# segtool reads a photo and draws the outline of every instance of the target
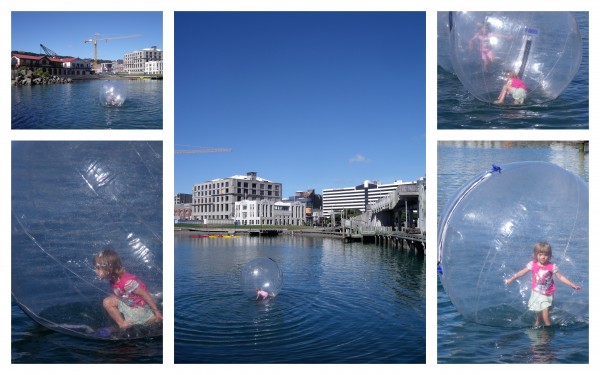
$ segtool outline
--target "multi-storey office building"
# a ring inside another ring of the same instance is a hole
[[[245,176],[239,175],[226,178],[217,179],[193,185],[193,218],[199,220],[234,220],[235,203],[244,200],[260,200],[264,199],[272,201],[278,201],[282,199],[282,184],[258,177],[256,172],[248,172]]]
[[[141,50],[128,53],[124,55],[124,63],[125,69],[128,73],[139,74],[144,74],[147,62],[154,61],[163,61],[163,51],[155,47],[157,46],[152,46],[152,47]]]
[[[381,184],[376,181],[370,181],[366,180],[363,184],[352,187],[323,189],[323,216],[330,217],[332,212],[348,209],[358,209],[362,212],[366,211],[367,205],[375,203],[380,199],[395,191],[399,185],[406,184],[414,184],[414,182],[408,182],[396,181],[390,184]]]
[[[174,197],[174,204],[192,203],[192,194],[182,193],[176,193]]]

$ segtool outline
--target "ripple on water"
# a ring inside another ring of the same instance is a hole
[[[270,243],[244,243],[245,251],[239,247],[211,249],[211,241],[196,243],[201,246],[186,249],[176,244],[176,253],[184,267],[176,269],[175,334],[176,362],[225,363],[384,363],[424,362],[425,334],[424,282],[405,282],[416,278],[424,281],[424,263],[422,259],[406,269],[397,265],[412,262],[395,252],[383,252],[376,246],[364,248],[333,246],[327,250],[322,248],[322,242],[308,246],[290,246],[285,238]],[[275,258],[284,272],[284,283],[280,294],[272,300],[258,301],[245,297],[239,286],[239,265],[247,261],[247,253]],[[200,262],[194,266],[192,258]]]

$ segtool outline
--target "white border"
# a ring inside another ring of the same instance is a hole
[[[2,238],[10,238],[10,153],[12,140],[163,140],[164,177],[164,298],[165,320],[163,344],[164,350],[163,365],[138,365],[123,367],[113,364],[109,371],[179,371],[186,373],[277,373],[305,374],[314,371],[327,371],[331,366],[288,365],[173,365],[173,246],[172,223],[169,219],[172,213],[174,167],[173,147],[174,135],[174,11],[258,10],[309,11],[427,11],[427,87],[426,145],[429,212],[427,225],[430,239],[429,258],[427,265],[427,342],[426,365],[336,365],[334,370],[355,373],[374,371],[385,374],[406,371],[412,374],[431,373],[446,371],[466,373],[512,371],[543,371],[557,374],[566,371],[578,371],[585,374],[598,370],[596,356],[598,352],[594,333],[596,302],[590,299],[591,322],[590,327],[590,365],[548,366],[533,369],[530,365],[515,365],[501,368],[495,365],[437,365],[436,284],[435,254],[437,194],[437,140],[592,140],[594,131],[594,117],[596,70],[595,26],[599,16],[592,10],[594,2],[583,0],[553,0],[537,1],[507,0],[503,1],[431,0],[414,1],[404,0],[303,0],[225,0],[213,1],[203,0],[141,1],[127,0],[109,3],[65,0],[61,3],[37,0],[20,2],[2,1],[0,5],[0,51],[10,51],[11,11],[54,11],[58,10],[101,11],[163,11],[164,65],[164,130],[64,131],[11,131],[9,82],[5,83],[5,94],[0,104],[1,121],[0,136],[0,176],[4,182],[0,188],[0,227]],[[590,11],[590,130],[479,130],[437,131],[436,11],[461,10],[543,10]],[[1,366],[15,372],[22,370],[11,364],[10,309],[10,265],[5,262],[2,274],[4,278],[1,308],[4,337],[0,345]],[[36,366],[26,371],[62,372],[89,371],[94,373],[108,370],[104,365],[88,365],[83,368],[77,365],[54,365],[45,367]],[[590,201],[591,207],[590,227],[595,228],[598,223],[598,202],[591,193]],[[591,266],[590,287],[596,286],[597,281],[593,278],[595,267]],[[598,258],[592,249],[590,253],[590,265],[595,265]],[[590,250],[599,242],[591,230]],[[590,187],[596,186],[596,173],[590,172]],[[590,166],[596,166],[595,151],[590,152]],[[8,58],[4,58],[2,66],[8,72]]]

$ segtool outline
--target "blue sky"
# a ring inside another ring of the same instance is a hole
[[[313,189],[320,194],[324,188],[355,186],[368,179],[388,183],[398,180],[411,181],[425,175],[425,12],[175,12],[175,150],[194,147],[231,147],[232,153],[206,153],[175,156],[175,193],[190,193],[194,183],[255,171],[259,177],[282,183],[285,198],[300,190]]]
[[[17,50],[38,53],[43,53],[39,45],[42,44],[59,55],[93,59],[94,55],[93,43],[84,43],[84,39],[93,39],[95,33],[99,33],[97,46],[98,58],[107,60],[122,59],[124,54],[153,46],[162,49],[163,43],[163,31],[162,12],[11,12],[11,50]],[[142,34],[138,37],[101,41],[99,39],[125,36]]]

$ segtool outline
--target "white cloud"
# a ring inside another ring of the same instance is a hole
[[[367,163],[371,161],[362,155],[360,154],[356,154],[356,155],[349,159],[349,163]]]

